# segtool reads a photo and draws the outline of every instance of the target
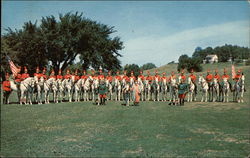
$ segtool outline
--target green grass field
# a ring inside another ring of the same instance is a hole
[[[65,156],[100,157],[175,157],[180,156],[203,157],[245,157],[249,156],[250,122],[249,123],[250,112],[249,102],[250,92],[249,90],[250,80],[249,81],[250,67],[241,67],[244,71],[246,75],[246,84],[245,103],[236,103],[232,102],[226,103],[202,103],[198,102],[190,103],[185,103],[185,106],[169,106],[167,102],[141,102],[139,106],[131,106],[129,107],[121,106],[121,102],[107,102],[107,106],[98,106],[94,105],[90,102],[32,105],[19,105],[15,104],[5,105],[1,105],[1,157],[19,156],[42,157],[56,156],[60,157]]]

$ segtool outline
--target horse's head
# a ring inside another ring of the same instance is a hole
[[[199,75],[198,82],[198,84],[202,84],[204,81],[205,80],[202,75]]]

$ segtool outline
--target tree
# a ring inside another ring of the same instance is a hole
[[[141,66],[142,71],[143,70],[147,70],[151,69],[156,68],[156,65],[152,63],[147,63]]]
[[[198,72],[202,71],[202,67],[201,67],[199,59],[195,58],[191,58],[187,56],[189,55],[183,54],[185,55],[181,55],[178,60],[179,61],[177,69],[178,69],[179,72],[182,69],[188,69],[186,70],[190,72],[191,70],[192,69],[197,72]]]
[[[117,52],[123,48],[123,42],[121,42],[119,37],[110,38],[111,34],[115,32],[114,28],[91,20],[84,17],[76,12],[75,14],[67,13],[65,15],[59,14],[59,18],[58,22],[54,16],[43,17],[39,26],[35,23],[28,22],[24,24],[23,29],[14,31],[8,28],[8,33],[1,38],[6,38],[8,46],[18,53],[17,57],[19,61],[17,61],[21,66],[27,65],[29,69],[35,69],[36,65],[42,67],[47,65],[50,61],[56,73],[60,67],[63,71],[68,65],[72,65],[77,56],[80,56],[80,63],[85,70],[91,66],[95,69],[98,69],[100,65],[105,69],[111,70],[121,68],[119,59],[117,58],[122,56]]]
[[[127,71],[127,75],[130,76],[131,72],[133,71],[135,76],[137,76],[135,77],[139,76],[140,71],[140,67],[136,64],[127,64],[123,67],[125,68],[123,69]]]

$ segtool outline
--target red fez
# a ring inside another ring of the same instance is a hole
[[[238,69],[238,73],[242,72],[241,71],[241,69]]]
[[[171,74],[174,75],[174,71],[173,70]]]

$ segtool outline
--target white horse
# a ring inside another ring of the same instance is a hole
[[[163,101],[167,101],[167,97],[168,87],[167,80],[165,77],[163,80],[162,78],[161,86],[162,100]]]
[[[98,78],[93,79],[92,77],[92,81],[93,81],[91,85],[92,100],[93,101],[95,101],[95,97],[98,92],[99,82]],[[97,98],[99,101],[99,96]]]
[[[44,82],[44,96],[45,104],[49,104],[50,103],[49,100],[49,93],[52,88],[53,83],[55,82],[55,78],[51,78],[47,80]]]
[[[62,102],[64,89],[62,81],[62,79],[58,79],[54,82],[56,82],[56,84],[52,86],[53,88],[52,87],[53,91],[56,90],[56,98],[55,102],[58,103],[60,98],[60,102]]]
[[[222,101],[224,102],[228,102],[228,98],[230,87],[230,86],[226,78],[224,78],[222,84]]]
[[[204,77],[200,75],[198,80],[198,84],[202,85],[201,86],[202,96],[201,102],[203,102],[203,101],[207,102],[207,97],[208,89],[209,87],[207,82],[204,78]]]
[[[65,96],[66,92],[67,92],[69,100],[69,102],[72,102],[72,93],[73,79],[71,78],[67,79],[65,79],[62,81],[62,85],[64,90],[64,94],[63,98],[65,98],[66,94]]]
[[[20,90],[21,92],[19,98],[19,102],[22,106],[23,101],[26,105],[27,104],[26,99],[26,98],[28,99],[28,103],[32,104],[32,95],[35,83],[35,81],[33,77],[30,77],[28,78],[23,81],[21,81],[20,86]],[[10,81],[11,90],[18,91],[17,86],[14,82],[15,81]]]
[[[193,102],[191,101],[196,100],[195,97],[196,97],[194,93],[195,86],[191,78],[192,77],[188,77],[188,81],[189,87],[187,101],[189,102]]]
[[[121,89],[123,100],[125,100],[125,87],[127,84],[126,80],[123,78],[122,81],[121,85]]]
[[[238,103],[241,102],[243,103],[244,102],[243,100],[245,85],[245,78],[243,74],[240,79],[235,83],[235,99]]]
[[[218,81],[215,77],[213,80],[212,89],[212,97],[213,97],[212,101],[215,102],[215,101],[219,101],[220,91],[220,86]]]
[[[37,76],[34,77],[35,81],[35,83],[36,87],[35,85],[36,91],[35,97],[38,104],[42,104],[44,87],[44,81],[45,81],[43,77],[40,77],[40,81]]]
[[[174,105],[178,103],[178,84],[175,78],[171,77],[170,82],[170,97],[171,95],[170,100],[170,106],[173,102]]]
[[[157,77],[153,80],[152,88],[153,86],[154,100],[155,101],[159,101],[160,87],[159,81]]]
[[[116,102],[117,100],[120,101],[121,99],[121,84],[119,80],[115,78],[115,82],[114,85],[116,97],[115,98]]]
[[[92,79],[91,75],[89,78],[88,76],[87,80],[86,78],[84,82],[82,82],[82,85],[84,93],[84,101],[89,101],[90,97],[91,83],[90,82]]]
[[[82,90],[82,82],[84,82],[84,79],[79,79],[74,85],[74,90],[75,98],[75,102],[79,102],[80,100],[80,94]]]
[[[151,83],[150,85],[149,80],[145,80],[144,83],[145,86],[144,87],[145,96],[144,94],[145,97],[145,100],[149,101],[151,97]]]
[[[140,94],[140,100],[143,101],[147,99],[145,98],[144,97],[144,85],[141,79],[142,78],[138,78],[138,83]]]
[[[112,90],[113,90],[112,82],[110,82],[110,81],[106,79],[105,81],[107,89],[107,98],[108,100],[112,100],[112,96],[113,94]],[[109,99],[108,97],[109,94]]]

